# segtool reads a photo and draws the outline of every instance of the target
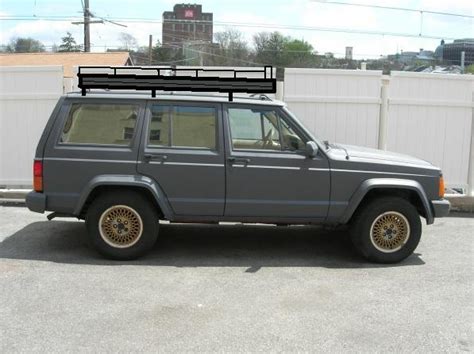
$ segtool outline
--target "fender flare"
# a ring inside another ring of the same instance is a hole
[[[349,201],[347,208],[341,219],[341,223],[347,223],[350,219],[368,192],[375,189],[388,188],[415,191],[420,199],[426,216],[426,221],[428,225],[434,223],[434,217],[433,212],[430,206],[430,203],[423,188],[419,182],[413,180],[390,178],[374,178],[363,181]]]
[[[150,192],[159,206],[164,215],[167,219],[171,219],[173,214],[172,210],[165,194],[159,185],[149,177],[137,175],[112,175],[108,174],[106,175],[99,175],[90,180],[82,190],[78,201],[74,209],[73,215],[79,215],[88,197],[95,188],[102,186],[128,186],[144,188]]]

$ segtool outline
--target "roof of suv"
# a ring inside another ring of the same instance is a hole
[[[80,92],[72,92],[65,95],[66,97],[70,97],[83,99],[94,98],[125,99],[154,100],[170,100],[187,101],[206,102],[233,103],[240,103],[277,106],[285,106],[284,102],[278,100],[274,100],[264,95],[258,95],[252,96],[246,95],[238,96],[240,95],[234,96],[233,101],[229,102],[227,94],[212,94],[178,93],[171,92],[167,93],[157,93],[155,97],[151,97],[151,94],[147,91],[142,92],[132,91],[113,92],[105,91],[91,91],[93,92],[88,92],[86,96],[82,96]]]

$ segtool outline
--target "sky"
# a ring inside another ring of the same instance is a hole
[[[250,43],[255,32],[277,30],[286,35],[309,42],[318,53],[331,52],[342,58],[346,46],[352,46],[355,59],[374,58],[403,51],[434,50],[442,37],[449,43],[451,38],[474,38],[474,0],[338,0],[341,2],[409,8],[418,10],[446,12],[467,15],[472,18],[439,15],[365,7],[332,4],[328,1],[302,0],[201,0],[195,2],[203,5],[203,11],[214,13],[214,33],[233,26],[241,31]],[[83,30],[81,26],[71,24],[72,20],[80,21],[82,8],[81,0],[0,0],[0,44],[7,44],[13,37],[30,37],[40,40],[48,47],[61,43],[61,39],[68,31],[72,33],[78,43],[83,43]],[[127,28],[108,24],[91,24],[91,35],[92,51],[103,51],[107,48],[115,48],[121,45],[119,38],[121,32],[129,33],[135,37],[140,45],[148,45],[148,37],[151,33],[155,39],[161,40],[161,20],[163,11],[171,11],[177,1],[165,0],[90,0],[90,8],[93,13],[99,16],[112,19],[122,19]],[[5,18],[17,16],[66,16],[72,19],[67,21],[51,21],[41,20],[27,21],[5,20]],[[358,33],[362,31],[404,34],[414,35],[416,37],[405,37],[389,35],[370,35]],[[130,18],[155,20],[157,22],[125,21]],[[437,38],[419,38],[420,29],[423,35]],[[329,29],[345,31],[340,33],[320,29]],[[287,27],[311,27],[297,30]],[[252,26],[238,26],[243,23]]]

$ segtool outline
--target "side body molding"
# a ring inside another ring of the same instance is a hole
[[[419,182],[413,180],[390,178],[375,178],[366,180],[363,182],[352,196],[346,209],[346,210],[341,219],[341,223],[347,223],[361,202],[364,197],[370,190],[382,188],[389,188],[415,191],[418,195],[422,203],[425,212],[427,224],[432,224],[434,221],[434,217],[429,201],[423,188]]]
[[[164,193],[160,186],[154,181],[152,179],[145,176],[135,175],[98,175],[89,181],[89,182],[82,190],[78,201],[74,211],[74,215],[79,215],[90,193],[96,188],[100,186],[119,186],[126,187],[128,186],[145,188],[152,194],[164,215],[167,219],[171,219],[173,214],[172,210]]]

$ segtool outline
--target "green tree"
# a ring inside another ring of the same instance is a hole
[[[59,46],[57,51],[60,52],[77,52],[81,51],[82,46],[77,44],[74,38],[70,32],[67,32],[66,36],[62,38],[62,42]]]
[[[292,38],[288,36],[284,36],[278,32],[260,32],[254,36],[253,41],[255,52],[255,61],[262,64],[271,65],[278,67],[305,66],[313,66],[316,62],[316,57],[313,53],[314,50],[311,44],[305,41]]]
[[[284,61],[286,66],[300,67],[304,67],[311,66],[315,63],[315,57],[313,53],[313,49],[312,45],[305,41],[296,39],[287,38],[284,47]]]
[[[20,38],[15,38],[11,39],[6,49],[7,52],[18,53],[43,52],[45,51],[45,46],[39,41],[29,37],[28,38],[22,37],[18,37]]]

